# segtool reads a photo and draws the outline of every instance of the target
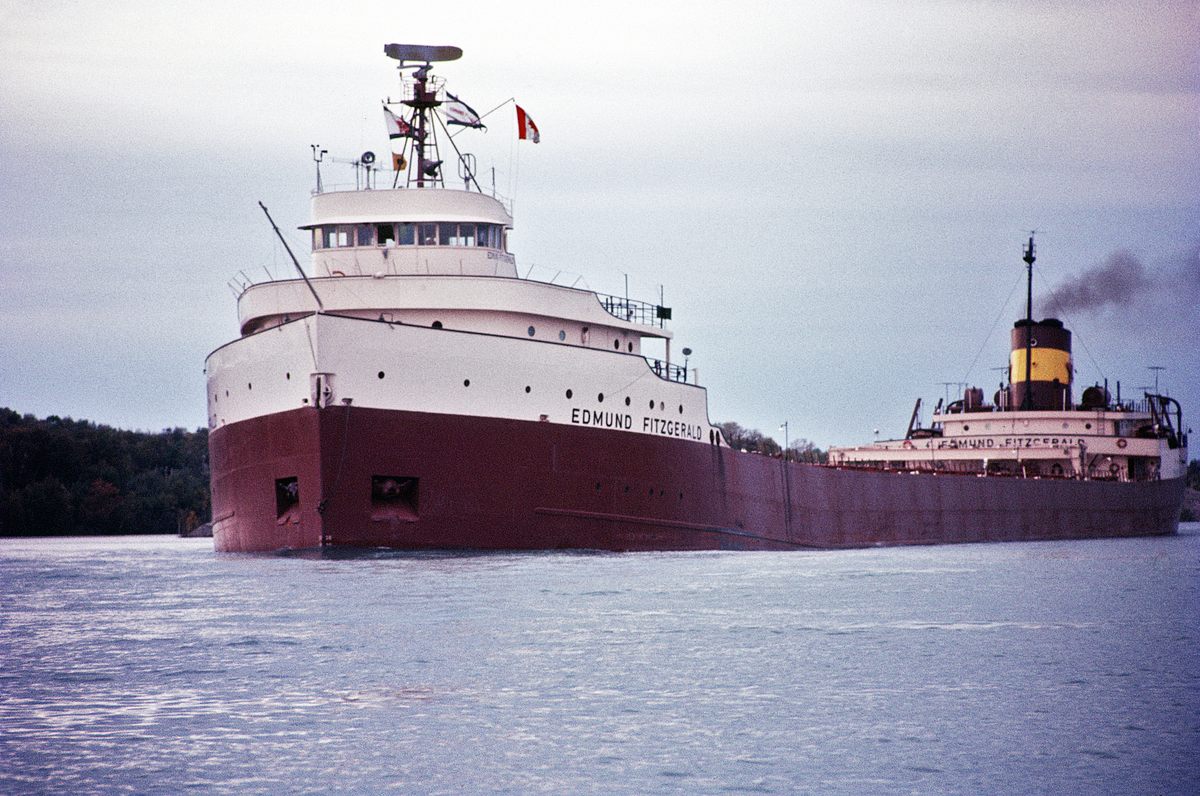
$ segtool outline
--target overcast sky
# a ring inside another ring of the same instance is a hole
[[[1200,16],[1195,3],[925,2],[657,2],[230,3],[205,4],[0,2],[0,405],[39,415],[60,414],[131,428],[198,427],[205,423],[203,358],[238,332],[231,278],[288,275],[286,257],[255,205],[261,199],[302,250],[313,174],[309,145],[317,142],[341,159],[388,148],[378,101],[397,92],[395,65],[381,54],[385,41],[459,45],[466,55],[439,70],[453,91],[482,112],[514,96],[537,122],[543,142],[516,147],[511,105],[488,119],[489,131],[457,138],[514,201],[519,271],[611,292],[655,301],[661,284],[675,314],[676,350],[689,345],[715,421],[734,420],[780,438],[779,424],[824,446],[902,433],[915,398],[943,398],[943,382],[972,382],[991,394],[1007,361],[1008,329],[1023,313],[1021,248],[1030,229],[1039,229],[1036,292],[1089,285],[1065,319],[1075,335],[1077,384],[1120,380],[1125,397],[1158,380],[1193,419],[1200,410]],[[326,181],[353,179],[329,167]]]

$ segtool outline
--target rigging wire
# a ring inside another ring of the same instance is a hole
[[[1060,308],[1056,310],[1055,314],[1062,316],[1061,320],[1065,321],[1067,328],[1072,330],[1073,340],[1078,342],[1083,348],[1095,369],[1102,379],[1107,379],[1107,375],[1088,347],[1084,338],[1080,333],[1079,328],[1072,319],[1068,317],[1066,313]],[[1037,272],[1036,276],[1040,285],[1044,288],[1048,287],[1041,278],[1041,274]]]
[[[510,97],[477,118],[481,121],[511,102],[515,103],[515,97]],[[468,129],[475,129],[470,127],[466,127],[452,134],[448,134],[451,139],[464,132]]]
[[[1019,273],[1007,297],[988,332],[970,364],[962,380],[964,384],[969,383],[969,377],[974,368],[977,363],[979,358],[994,332],[996,327],[1005,313],[1014,293],[1021,282],[1024,275]]]

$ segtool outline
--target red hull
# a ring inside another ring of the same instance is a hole
[[[611,430],[502,419],[415,413],[339,406],[322,409],[304,408],[221,427],[210,433],[215,546],[225,552],[337,546],[398,548],[671,550],[836,548],[881,545],[1089,538],[1170,534],[1176,532],[1184,483],[1180,480],[1134,483],[1035,480],[843,470],[781,461],[712,445]],[[408,485],[400,500],[373,490],[373,479],[400,479]],[[296,503],[280,502],[280,485],[295,478]]]

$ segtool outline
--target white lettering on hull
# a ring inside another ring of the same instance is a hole
[[[702,434],[699,426],[678,421],[670,421],[659,418],[644,417],[643,422],[643,432],[660,435],[691,439],[698,441],[702,439]]]
[[[632,428],[632,415],[613,412],[607,412],[576,407],[572,409],[571,420],[573,424],[629,430]]]

